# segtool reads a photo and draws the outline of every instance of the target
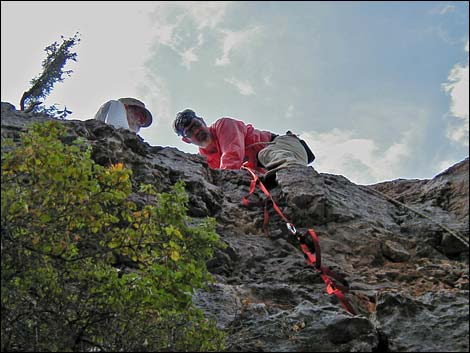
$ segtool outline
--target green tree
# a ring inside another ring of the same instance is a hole
[[[43,106],[43,101],[50,93],[53,87],[56,82],[64,82],[63,74],[70,76],[73,70],[68,70],[64,71],[63,69],[69,59],[77,62],[77,54],[71,51],[72,47],[76,45],[80,40],[78,31],[73,37],[66,39],[61,35],[62,45],[55,42],[44,49],[47,55],[42,63],[43,71],[37,76],[30,81],[32,86],[28,91],[24,92],[20,101],[20,110],[27,112],[43,112],[50,115],[59,117],[63,120],[65,112],[72,113],[66,109],[59,112],[55,105],[48,107]]]
[[[137,193],[147,203],[139,208],[129,198],[132,190],[131,171],[120,163],[105,168],[91,160],[91,148],[82,138],[67,146],[60,141],[65,129],[58,121],[32,125],[29,133],[23,133],[17,146],[11,141],[2,143],[1,232],[1,351],[217,351],[223,348],[224,335],[192,302],[192,293],[212,279],[204,263],[213,256],[214,248],[223,246],[216,232],[213,217],[197,222],[186,215],[188,198],[180,181],[167,193],[159,193],[150,185],[142,185]]]

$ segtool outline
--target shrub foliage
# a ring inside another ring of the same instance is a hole
[[[188,199],[183,183],[177,183],[169,193],[159,193],[150,185],[141,185],[139,192],[148,202],[139,209],[129,198],[132,190],[131,171],[120,164],[104,167],[92,162],[90,145],[78,138],[73,144],[65,145],[60,140],[66,129],[58,121],[35,125],[21,136],[19,145],[2,143],[1,228],[1,351],[207,351],[223,349],[223,334],[192,304],[192,294],[195,288],[200,288],[211,279],[204,263],[222,243],[215,232],[215,222],[211,217],[197,223],[188,218],[186,206]]]

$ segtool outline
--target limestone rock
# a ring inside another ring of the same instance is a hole
[[[62,122],[69,130],[63,141],[69,143],[79,136],[86,138],[92,146],[94,161],[103,165],[120,162],[133,170],[133,183],[153,183],[159,191],[166,191],[179,179],[185,180],[189,197],[189,215],[195,218],[216,217],[217,231],[228,247],[223,251],[218,251],[207,264],[215,279],[208,289],[195,294],[194,301],[228,333],[227,351],[468,351],[468,316],[468,248],[432,222],[391,202],[377,191],[416,208],[468,240],[468,176],[468,158],[430,180],[399,180],[370,186],[356,185],[343,176],[321,173],[310,167],[299,167],[277,172],[277,185],[272,186],[271,193],[285,214],[301,233],[312,227],[320,238],[323,264],[345,276],[351,288],[347,296],[359,313],[355,316],[349,315],[339,304],[335,296],[328,295],[320,275],[307,264],[297,242],[287,230],[285,222],[270,207],[269,237],[263,233],[263,208],[254,206],[246,207],[241,204],[242,197],[249,192],[251,176],[244,170],[211,170],[201,156],[185,153],[170,147],[151,146],[134,133],[93,120],[82,121],[68,120]],[[2,103],[1,138],[16,138],[32,121],[44,121],[51,118],[17,111],[10,104]],[[264,195],[257,190],[251,200],[264,200]],[[134,194],[134,201],[144,203]]]

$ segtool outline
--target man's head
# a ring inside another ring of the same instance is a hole
[[[185,109],[177,114],[173,124],[174,131],[181,137],[184,142],[196,144],[200,147],[205,148],[212,142],[212,136],[209,129],[202,118],[197,116],[193,110],[189,109]]]
[[[141,127],[147,127],[151,125],[152,121],[152,115],[149,110],[146,109],[144,103],[134,98],[121,98],[117,100],[124,104],[126,111],[130,130],[131,130],[137,133]]]

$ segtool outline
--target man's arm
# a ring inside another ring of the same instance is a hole
[[[216,123],[215,129],[220,148],[221,157],[220,160],[220,169],[240,169],[244,161],[245,153],[245,138],[247,130],[246,126],[243,122],[229,118],[221,118]]]

